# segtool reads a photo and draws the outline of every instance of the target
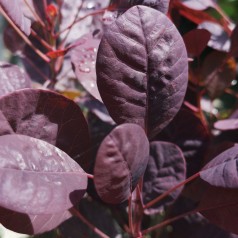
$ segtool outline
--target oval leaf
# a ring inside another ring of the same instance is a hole
[[[120,124],[125,122],[138,124],[144,128],[149,136],[152,137],[156,134],[170,122],[179,109],[183,100],[187,85],[188,71],[187,55],[184,43],[176,28],[170,20],[163,14],[151,8],[141,6],[137,6],[130,9],[109,26],[107,31],[104,35],[100,44],[98,54],[96,68],[99,91],[104,102],[110,114],[115,121]]]
[[[68,154],[73,158],[77,159],[77,161],[82,162],[82,166],[84,166],[85,153],[89,147],[89,140],[88,127],[85,119],[78,105],[72,101],[56,93],[51,91],[31,89],[22,89],[4,96],[0,100],[0,110],[12,128],[15,133],[26,135],[43,140],[56,146]]]
[[[0,12],[7,15],[13,22],[16,26],[20,28],[20,30],[24,32],[26,35],[30,35],[31,21],[27,18],[25,17],[21,8],[21,5],[18,4],[18,1],[14,0],[0,0],[0,9],[1,7]]]
[[[149,142],[142,128],[135,124],[123,124],[114,129],[103,141],[98,150],[94,171],[94,182],[98,194],[104,202],[115,204],[121,203],[128,199],[142,175],[143,175],[147,165],[149,156]]]
[[[1,182],[0,187],[0,206],[4,208],[25,214],[33,215],[44,214],[52,214],[64,211],[74,206],[82,197],[87,187],[87,176],[80,166],[65,153],[56,147],[46,142],[30,137],[22,135],[6,135],[0,137],[0,156],[1,160],[0,167],[1,172],[0,177]]]
[[[27,76],[17,65],[13,65],[5,62],[0,62],[0,96],[2,96],[9,93],[19,89],[27,88],[31,88],[31,82],[29,78]]]
[[[207,183],[202,186],[202,193],[201,200],[199,206],[200,212],[213,223],[231,232],[238,234],[238,229],[236,220],[238,211],[238,190],[237,161],[238,147],[236,144],[235,146],[225,151],[216,157],[205,166],[200,173],[200,178]]]
[[[151,201],[162,194],[175,186],[181,182],[186,179],[186,169],[185,160],[182,151],[174,144],[166,142],[159,142],[158,141],[150,143],[150,156],[148,164],[145,173],[143,181],[143,199],[145,204]],[[180,187],[160,202],[149,208],[145,209],[145,214],[152,214],[160,212],[167,206],[173,203],[182,190],[182,187]]]
[[[224,120],[220,120],[215,123],[214,124],[214,128],[215,128],[222,131],[233,130],[237,130],[238,128],[238,119],[226,119]]]
[[[81,38],[72,45],[76,45],[78,41],[82,42],[77,47],[73,47],[70,54],[71,56],[71,61],[74,67],[74,69],[76,76],[79,81],[88,92],[94,97],[100,101],[102,101],[100,94],[99,94],[96,82],[96,73],[95,69],[96,57],[100,40],[92,37],[91,34],[90,35],[86,35]]]

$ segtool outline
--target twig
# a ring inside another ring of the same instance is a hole
[[[81,214],[77,209],[73,208],[72,209],[71,207],[70,212],[77,217],[83,222],[93,231],[102,238],[111,238],[108,236],[96,227]]]
[[[45,48],[51,51],[53,51],[53,47],[52,49],[51,45],[48,44],[45,40],[38,36],[38,35],[32,28],[31,30],[31,35],[35,37]]]
[[[9,23],[19,35],[26,43],[27,44],[35,51],[35,53],[39,55],[45,62],[49,63],[50,61],[50,60],[45,54],[35,47],[32,43],[26,36],[14,23],[8,16],[2,8],[0,6],[0,13],[2,13],[2,14]]]
[[[131,234],[134,234],[133,218],[132,203],[132,197],[130,196],[128,200],[128,215],[129,225],[129,229]]]
[[[146,209],[152,206],[163,199],[171,193],[180,187],[190,182],[200,176],[200,173],[197,173],[193,175],[184,181],[175,186],[164,193],[151,201],[145,205],[144,206],[143,208]]]

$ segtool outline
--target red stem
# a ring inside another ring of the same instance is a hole
[[[171,193],[180,187],[190,182],[200,176],[200,173],[197,173],[193,175],[184,181],[180,183],[174,187],[170,189],[161,195],[156,198],[145,205],[144,206],[143,208],[146,209],[152,206],[163,199]]]
[[[51,45],[48,44],[45,40],[38,36],[38,35],[32,28],[31,30],[31,35],[35,37],[47,50],[52,51],[53,51],[53,47],[52,49]]]
[[[110,237],[106,235],[106,234],[96,227],[81,214],[77,209],[73,208],[72,209],[71,207],[70,212],[77,217],[83,222],[93,231],[102,238],[110,238]]]
[[[132,202],[132,197],[130,196],[128,200],[128,215],[129,225],[129,229],[131,234],[134,234],[134,230],[133,219]]]

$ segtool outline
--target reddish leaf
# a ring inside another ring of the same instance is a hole
[[[237,145],[225,151],[216,157],[205,166],[200,173],[201,180],[206,182],[201,185],[201,189],[194,194],[201,192],[200,193],[200,203],[198,207],[201,213],[213,223],[233,233],[238,234],[238,229],[236,220],[238,212],[238,193],[237,160],[238,147]]]
[[[9,93],[19,89],[27,88],[31,88],[31,82],[27,75],[16,65],[8,64],[10,63],[0,62],[0,96],[2,96]]]
[[[142,175],[143,175],[147,165],[149,156],[149,142],[142,128],[135,124],[124,124],[115,128],[103,141],[98,151],[94,171],[94,182],[98,194],[104,202],[115,204],[121,203],[128,199]]]
[[[22,134],[41,139],[58,147],[67,153],[85,166],[86,152],[89,147],[89,137],[87,124],[81,111],[77,104],[70,100],[56,93],[50,91],[31,89],[23,89],[4,96],[0,100],[0,109],[6,119],[15,133]]]
[[[57,7],[53,4],[49,4],[46,9],[47,14],[51,17],[54,18],[58,15],[58,11]]]
[[[225,89],[231,85],[232,80],[234,80],[236,76],[236,62],[234,58],[228,58],[226,53],[215,51],[214,51],[208,55],[205,59],[202,65],[201,72],[202,79],[204,82],[206,89],[208,92],[211,98],[213,99],[219,96],[223,93]]]
[[[21,7],[16,0],[0,0],[0,10],[4,12],[14,23],[18,27],[19,27],[21,31],[23,31],[26,35],[30,35],[30,33],[31,23],[29,19],[25,17],[21,8]]]
[[[136,6],[131,8],[110,25],[103,37],[99,47],[96,66],[98,87],[102,98],[112,118],[119,124],[127,122],[132,123],[137,123],[145,129],[149,137],[153,137],[171,121],[178,111],[182,103],[185,93],[187,85],[188,70],[187,55],[184,43],[180,35],[171,21],[163,14],[151,8],[140,6]]]
[[[30,215],[46,214],[51,215],[56,213],[63,212],[72,207],[81,199],[87,187],[87,176],[80,166],[65,153],[56,147],[46,142],[30,137],[22,135],[6,135],[0,137],[0,153],[1,161],[0,168],[1,172],[0,175],[1,179],[0,190],[0,206],[4,208],[25,214]]]
[[[161,142],[157,141],[150,144],[150,158],[146,170],[143,181],[143,199],[145,204],[149,202],[175,186],[181,182],[186,179],[186,171],[185,160],[182,151],[174,144],[166,142]],[[153,206],[145,210],[145,214],[152,214],[160,212],[167,206],[172,204],[177,197],[181,193],[182,187],[172,193],[160,202],[157,203]]]
[[[227,119],[225,120],[221,120],[217,121],[214,125],[214,129],[215,128],[222,131],[233,130],[237,130],[238,128],[238,119]]]
[[[238,26],[237,24],[233,31],[231,35],[231,42],[230,53],[233,55],[231,56],[238,57]]]
[[[63,222],[68,219],[72,216],[70,212],[67,210],[60,213],[52,214],[28,215],[21,213],[16,212],[11,210],[0,207],[0,220],[2,225],[11,230],[19,233],[30,234],[30,235],[43,233],[51,230],[55,228],[61,224]]]
[[[54,51],[49,51],[46,55],[52,59],[59,58],[57,57],[64,56],[67,52],[67,50],[56,50]]]
[[[230,38],[228,34],[221,25],[218,24],[213,22],[205,21],[198,26],[198,29],[204,29],[208,30],[211,34],[211,37],[207,45],[216,50],[228,52],[230,48]]]
[[[209,40],[211,36],[211,33],[208,31],[204,29],[196,29],[189,32],[183,36],[183,39],[185,43],[188,53],[191,57],[198,57],[206,47]]]
[[[87,34],[82,37],[72,45],[78,44],[76,43],[80,41],[81,43],[83,43],[78,46],[73,48],[70,52],[71,56],[71,61],[74,67],[74,69],[76,76],[79,81],[88,92],[94,97],[100,101],[102,101],[100,94],[99,94],[96,82],[96,73],[95,69],[96,57],[100,41],[98,39],[94,38],[93,38],[91,34]]]

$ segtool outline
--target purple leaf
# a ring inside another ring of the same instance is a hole
[[[233,233],[238,234],[238,229],[236,220],[238,212],[238,188],[237,165],[237,161],[238,147],[237,145],[225,151],[216,157],[205,166],[200,173],[201,180],[205,182],[202,186],[200,198],[200,203],[198,207],[203,215],[213,223]]]
[[[75,45],[80,44],[76,47],[72,47],[74,48],[70,51],[71,57],[71,61],[74,67],[74,69],[76,76],[79,81],[88,92],[94,97],[100,101],[102,101],[100,94],[99,94],[96,82],[96,70],[95,72],[96,57],[100,40],[93,38],[91,34],[87,34],[71,45]]]
[[[183,39],[185,43],[189,55],[190,55],[193,57],[198,57],[206,47],[209,40],[211,36],[211,33],[208,31],[204,29],[195,29],[187,33],[183,36]]]
[[[14,0],[0,0],[0,8],[2,8],[1,12],[2,11],[5,12],[6,15],[15,23],[17,27],[19,27],[21,31],[23,31],[26,35],[30,35],[31,21],[27,18],[24,15],[20,5],[19,6],[18,1]]]
[[[232,32],[231,37],[231,43],[230,52],[234,57],[238,57],[238,25],[236,25],[236,26]]]
[[[220,51],[228,52],[230,48],[230,39],[228,34],[224,30],[222,26],[218,24],[213,22],[205,21],[198,26],[198,29],[204,29],[208,30],[211,34],[211,37],[207,45],[214,49]]]
[[[98,151],[94,171],[94,182],[98,194],[104,202],[115,204],[121,203],[128,199],[144,172],[146,168],[149,156],[149,142],[142,128],[135,124],[124,124],[115,128],[103,141]]]
[[[186,171],[185,160],[182,151],[174,144],[166,142],[157,142],[159,141],[150,143],[150,156],[148,164],[145,173],[143,181],[143,199],[145,204],[149,202],[175,186],[181,182],[186,179]],[[145,214],[152,214],[160,212],[165,208],[165,206],[171,205],[180,193],[182,189],[182,187],[173,192],[168,196],[161,202],[157,203],[152,207],[145,210]]]
[[[235,59],[231,57],[227,57],[227,54],[223,52],[214,51],[208,55],[203,62],[201,69],[201,75],[203,80],[206,87],[206,89],[210,97],[213,99],[219,96],[223,93],[225,89],[231,85],[232,80],[234,80],[236,76],[236,63]]]
[[[222,131],[233,130],[237,130],[238,128],[238,119],[226,119],[224,120],[220,120],[215,123],[214,124],[214,128],[215,128]]]
[[[89,140],[88,127],[85,119],[78,105],[77,104],[61,95],[51,91],[31,89],[22,89],[4,96],[0,100],[0,110],[8,122],[15,133],[26,135],[39,139],[41,139],[56,146],[78,161],[82,166],[86,166],[86,157],[85,153],[89,147]]]
[[[136,5],[142,5],[153,8],[165,14],[167,14],[169,6],[169,0],[118,0],[111,0],[110,4],[113,6],[115,5],[118,10],[123,12]]]
[[[0,206],[0,220],[2,225],[6,227],[6,228],[19,233],[30,234],[30,235],[43,233],[51,230],[55,228],[61,224],[63,222],[68,219],[72,216],[70,212],[67,210],[60,213],[52,214],[28,215],[9,210],[10,209],[1,208]]]
[[[0,155],[1,161],[0,168],[1,172],[0,175],[1,179],[0,190],[0,206],[23,214],[36,215],[40,214],[45,215],[50,215],[64,211],[74,206],[82,197],[87,187],[87,176],[80,166],[65,153],[56,147],[44,141],[23,135],[6,135],[0,137]]]
[[[204,10],[210,7],[214,7],[214,1],[212,0],[182,0],[183,5],[187,6],[189,8],[196,10]]]
[[[107,31],[104,35],[100,44],[98,54],[96,67],[98,88],[104,103],[113,119],[118,123],[136,123],[143,127],[151,138],[167,125],[177,113],[182,103],[187,86],[188,70],[187,55],[184,43],[180,35],[171,21],[163,14],[151,8],[140,6],[136,6],[131,8],[108,27]]]
[[[19,89],[27,88],[31,88],[31,82],[27,75],[16,65],[14,65],[4,62],[0,62],[0,96],[2,96],[9,93]]]

